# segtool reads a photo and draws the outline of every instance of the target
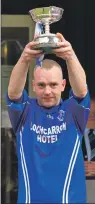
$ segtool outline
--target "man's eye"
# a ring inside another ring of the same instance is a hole
[[[56,87],[57,85],[57,83],[51,83],[50,87],[51,86],[52,87]]]
[[[45,85],[44,83],[39,83],[38,86],[42,88],[46,86]]]

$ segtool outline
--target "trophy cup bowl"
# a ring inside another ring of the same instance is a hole
[[[52,6],[48,7],[36,8],[29,11],[29,13],[33,20],[37,23],[42,25],[43,29],[42,33],[39,34],[39,36],[35,37],[34,40],[35,41],[40,43],[38,44],[32,48],[38,50],[40,49],[44,51],[46,53],[52,53],[52,49],[55,49],[59,47],[55,44],[58,42],[60,42],[60,40],[55,34],[51,33],[50,32],[50,24],[51,24],[60,20],[62,16],[64,10],[61,8],[55,6]]]

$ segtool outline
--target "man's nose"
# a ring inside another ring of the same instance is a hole
[[[51,92],[51,87],[50,86],[46,86],[44,92],[46,94],[50,94]]]

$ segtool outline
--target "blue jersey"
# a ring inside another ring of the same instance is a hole
[[[12,126],[16,135],[17,146],[18,166],[18,203],[50,203],[86,203],[86,188],[84,167],[84,163],[81,146],[83,132],[84,132],[88,117],[90,104],[89,93],[82,99],[80,101],[73,95],[72,90],[69,99],[64,101],[61,100],[59,105],[48,109],[40,106],[36,99],[32,99],[28,96],[26,91],[24,89],[22,98],[23,102],[16,101],[12,101],[7,97],[8,111]]]

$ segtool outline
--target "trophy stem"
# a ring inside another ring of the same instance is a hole
[[[50,32],[49,19],[45,19],[45,23],[44,21],[45,27],[45,34],[49,34]]]

